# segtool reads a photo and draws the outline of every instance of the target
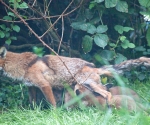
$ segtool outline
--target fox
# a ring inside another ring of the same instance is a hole
[[[112,97],[109,103],[109,106],[113,108],[118,109],[125,108],[130,111],[141,111],[142,109],[146,110],[143,106],[143,105],[138,102],[137,103],[131,95],[127,95],[130,93],[123,94],[122,91],[120,94],[120,91],[121,87],[120,89],[117,85],[117,87],[114,87],[111,92],[112,96]],[[81,94],[82,94],[86,95],[81,99],[82,104],[86,106],[96,106],[96,104],[99,104],[103,107],[101,108],[106,108],[107,104],[105,99],[99,94],[91,91],[82,85],[76,84],[74,88],[74,91],[77,96]],[[71,95],[68,99],[68,93],[66,93],[66,102],[64,103],[66,103],[71,99]],[[132,92],[134,91],[133,90],[126,88],[123,89],[128,89],[126,90],[131,91],[131,94],[136,94]],[[116,90],[118,92],[113,92]],[[133,96],[134,98],[134,95]]]
[[[36,101],[36,96],[35,87],[39,88],[42,92],[47,101],[55,107],[56,107],[56,102],[52,88],[62,88],[64,87],[64,83],[66,83],[71,86],[74,82],[77,84],[83,84],[86,86],[90,86],[96,92],[100,94],[109,101],[111,97],[111,93],[107,91],[100,87],[97,87],[96,84],[101,84],[100,75],[111,75],[111,71],[99,68],[95,68],[95,64],[86,61],[79,58],[73,58],[61,56],[53,55],[46,55],[42,57],[39,57],[35,54],[31,52],[15,53],[16,52],[7,51],[7,48],[3,45],[0,49],[0,68],[3,72],[3,76],[4,75],[11,78],[15,80],[19,80],[20,81],[29,87],[30,102],[31,101],[37,102]]]

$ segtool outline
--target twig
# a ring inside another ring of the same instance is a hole
[[[62,41],[64,32],[64,21],[62,16],[62,32],[61,37],[58,48],[58,54],[59,52]]]

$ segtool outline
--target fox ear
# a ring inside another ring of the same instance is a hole
[[[5,58],[7,53],[7,49],[5,47],[1,47],[0,50],[0,56],[1,58]]]

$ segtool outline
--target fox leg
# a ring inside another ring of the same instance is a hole
[[[101,85],[94,83],[90,82],[92,83],[87,84],[83,84],[86,88],[86,85],[88,89],[89,87],[89,91],[91,89],[93,91],[101,95],[106,99],[107,99],[108,103],[110,102],[112,97],[111,93],[102,88]]]
[[[49,85],[45,85],[43,86],[39,86],[39,87],[43,93],[46,99],[55,107],[56,107],[56,103],[55,99],[52,89],[53,88]]]
[[[33,101],[35,104],[37,100],[36,99],[36,87],[34,86],[30,86],[28,87],[29,97],[29,101],[31,105]]]

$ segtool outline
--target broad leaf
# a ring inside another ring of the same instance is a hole
[[[142,46],[138,46],[134,49],[137,51],[145,51],[146,49]]]
[[[122,42],[127,38],[125,36],[121,36],[120,39]]]
[[[12,27],[14,31],[19,32],[20,31],[20,27],[17,25],[13,25]]]
[[[135,48],[135,44],[131,43],[129,43],[128,46],[130,48]]]
[[[149,7],[150,5],[150,0],[138,0],[140,4],[141,5],[145,7]]]
[[[18,39],[14,36],[10,37],[11,40],[16,40]]]
[[[28,7],[27,3],[24,2],[22,3],[18,6],[18,8],[23,9],[28,8]]]
[[[129,27],[123,27],[123,31],[127,32],[131,30],[135,30],[133,28]]]
[[[0,38],[4,38],[5,36],[4,32],[0,30]]]
[[[93,38],[87,35],[85,35],[82,40],[82,43],[83,51],[86,53],[91,51],[93,44]]]
[[[80,26],[85,23],[83,22],[73,22],[72,24],[71,22],[71,27],[72,27],[77,30],[80,30]]]
[[[0,24],[0,28],[4,30],[6,29],[6,27],[3,23],[1,26]]]
[[[117,4],[118,0],[105,0],[105,7],[108,8],[115,7]]]
[[[146,34],[146,39],[149,47],[150,45],[150,27],[149,27]]]
[[[94,41],[96,44],[97,45],[103,48],[103,50],[106,45],[107,45],[108,41],[109,40],[107,35],[103,34],[98,34],[94,36]]]
[[[8,12],[8,15],[14,17],[15,17],[15,14],[11,12]]]
[[[103,33],[107,31],[108,29],[107,25],[99,25],[97,28],[96,32],[99,33]]]
[[[118,1],[116,7],[116,8],[118,11],[128,13],[128,5],[126,1]]]
[[[103,58],[98,54],[94,54],[94,59],[103,65],[109,64],[108,61]]]
[[[129,41],[128,40],[124,40],[121,44],[121,46],[125,49],[127,49],[129,46]]]
[[[115,60],[115,64],[119,64],[124,61],[128,59],[127,58],[121,54],[119,53],[118,52]]]
[[[102,58],[103,58],[109,61],[113,60],[113,59],[115,55],[114,51],[107,50],[103,50],[100,54]]]
[[[5,35],[6,38],[10,37],[10,32],[6,32]]]
[[[124,27],[120,25],[115,25],[114,29],[120,34],[122,34],[124,30],[123,29]]]
[[[9,45],[11,44],[11,39],[8,39],[4,42]]]
[[[8,16],[4,16],[3,19],[5,20],[12,21],[12,17]]]
[[[90,23],[83,23],[85,24],[81,24],[79,28],[80,29],[84,31],[87,31],[89,26],[90,26]]]
[[[91,34],[94,34],[96,31],[96,27],[94,25],[90,24],[89,26],[88,24],[87,32]]]

